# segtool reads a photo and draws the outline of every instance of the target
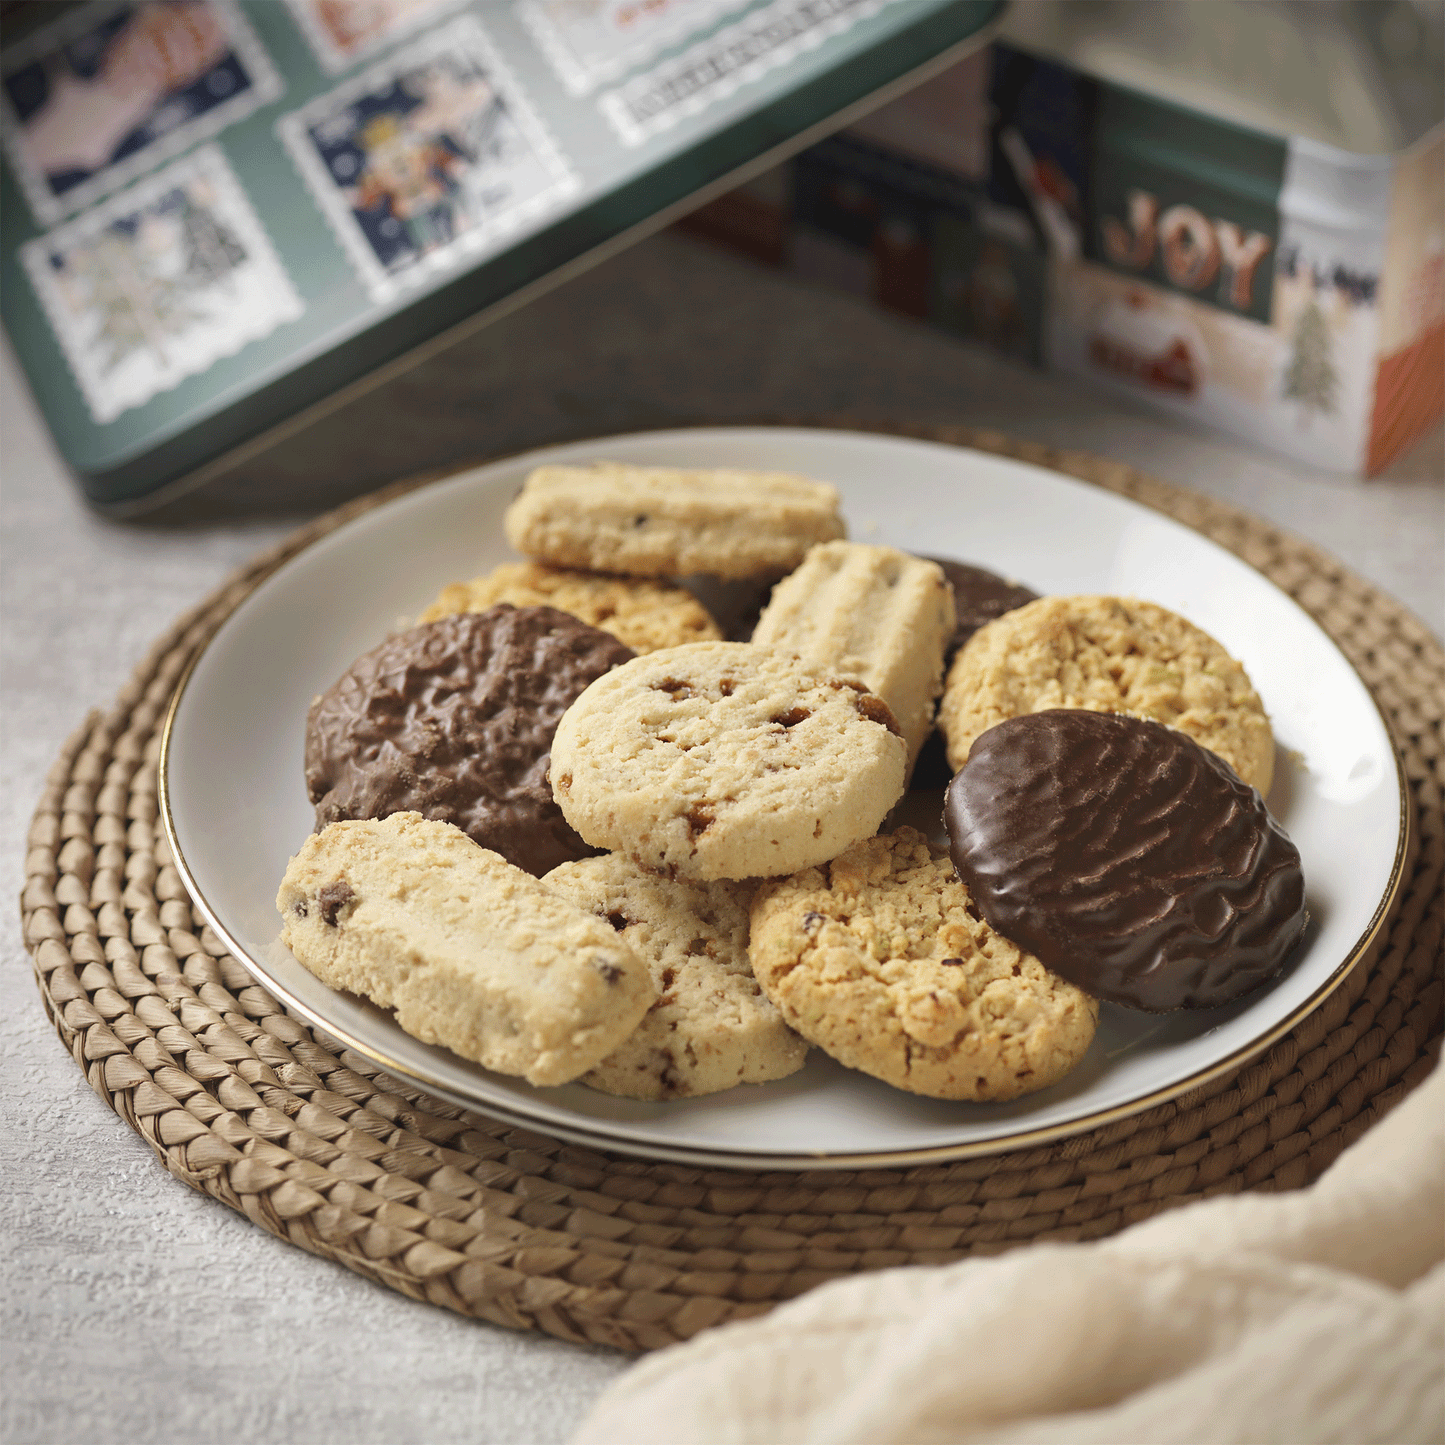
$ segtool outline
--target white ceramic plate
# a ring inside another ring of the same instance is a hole
[[[866,434],[774,429],[706,429],[625,436],[559,447],[465,472],[369,511],[311,545],[258,587],[216,633],[181,686],[169,720],[162,757],[162,812],[182,876],[216,932],[266,987],[315,1024],[384,1067],[452,1101],[555,1135],[650,1157],[761,1168],[897,1166],[1002,1150],[1075,1132],[1163,1101],[1236,1064],[1284,1033],[1338,984],[1375,933],[1400,880],[1408,822],[1402,774],[1374,700],[1336,646],[1294,602],[1250,567],[1193,531],[1115,495],[1042,469],[958,448]],[[1246,666],[1272,717],[1279,748],[1270,806],[1302,851],[1311,921],[1304,944],[1282,977],[1265,990],[1227,1008],[1156,1017],[1105,1005],[1095,1043],[1080,1066],[1060,1084],[1010,1104],[983,1105],[920,1099],[838,1066],[815,1049],[803,1071],[783,1081],[665,1105],[615,1099],[578,1085],[538,1090],[410,1038],[385,1011],[323,987],[279,945],[274,897],[288,859],[312,829],[301,764],[307,705],[359,656],[429,603],[444,583],[483,573],[511,556],[501,533],[502,512],[533,465],[604,458],[658,465],[796,470],[839,486],[852,537],[982,564],[1046,592],[1136,595],[1178,611],[1211,633]]]

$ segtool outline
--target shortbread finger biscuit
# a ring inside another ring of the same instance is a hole
[[[754,631],[752,642],[796,652],[812,667],[835,675],[855,677],[890,705],[908,745],[910,770],[932,728],[936,700],[942,690],[944,649],[956,626],[953,594],[939,564],[888,547],[837,541],[814,546],[800,566],[778,584]]]
[[[722,633],[704,606],[687,589],[662,582],[553,567],[537,563],[505,563],[490,573],[467,582],[449,584],[418,619],[424,624],[455,613],[481,613],[502,602],[518,608],[548,606],[570,614],[591,626],[608,632],[638,654],[691,642],[721,639]]]
[[[505,516],[505,531],[510,544],[525,556],[554,565],[644,576],[685,576],[703,572],[730,579],[795,568],[812,544],[845,535],[837,491],[829,485],[791,474],[720,469],[688,470],[601,463],[589,467],[552,466],[535,469]]]
[[[520,1074],[535,1086],[559,1085],[595,1067],[639,1023],[656,995],[646,966],[609,924],[562,898],[452,825],[401,812],[381,820],[334,822],[307,840],[287,869],[276,902],[283,919],[282,940],[304,966],[330,987],[359,993],[396,1012],[397,1022],[410,1034],[503,1073]]]
[[[793,1028],[842,1063],[914,1093],[956,1100],[1007,1100],[1041,1089],[1063,1077],[1085,1055],[1097,1027],[1098,1003],[980,921],[947,855],[910,827],[862,841],[825,866],[762,885],[752,905],[750,956],[758,982]]]
[[[949,672],[937,720],[947,739],[949,762],[956,771],[962,767],[976,736],[1006,719],[1057,707],[1132,714],[1174,726],[1225,760],[1245,782],[1267,796],[1273,776],[1274,742],[1265,710],[1245,671],[1212,637],[1179,615],[1153,603],[1113,596],[1044,597],[986,624],[962,649]]]
[[[671,880],[644,872],[623,856],[614,854],[562,865],[546,876],[544,884],[609,922],[648,966],[659,997],[634,1031],[580,1082],[606,1093],[639,1099],[660,1100],[696,1096],[784,1077],[803,1067],[808,1045],[786,1025],[757,983],[748,960],[749,905],[757,884],[744,882]]]
[[[781,875],[831,858],[857,839],[872,834],[903,790],[906,748],[888,707],[859,683],[816,674],[792,655],[746,643],[696,643],[639,657],[589,686],[564,714],[553,741],[550,776],[554,795],[569,823],[593,845],[625,853],[645,870],[701,880]]]

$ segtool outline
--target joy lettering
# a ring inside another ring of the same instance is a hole
[[[1256,231],[1243,232],[1237,224],[1217,217],[1212,221],[1197,209],[1184,204],[1169,207],[1160,216],[1157,200],[1151,193],[1136,189],[1127,193],[1128,225],[1110,216],[1101,221],[1101,235],[1105,253],[1114,264],[1139,271],[1150,266],[1158,250],[1168,281],[1185,290],[1202,291],[1219,277],[1219,299],[1238,309],[1249,309],[1255,271],[1274,243],[1267,235]]]

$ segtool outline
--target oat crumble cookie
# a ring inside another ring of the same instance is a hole
[[[684,588],[663,582],[554,567],[539,563],[504,563],[483,577],[446,586],[418,620],[424,624],[455,613],[481,613],[502,602],[518,607],[548,606],[570,614],[591,626],[606,631],[639,654],[694,641],[717,640],[723,635],[705,607]]]
[[[937,720],[947,739],[949,761],[955,772],[964,765],[975,737],[1008,718],[1060,707],[1129,714],[1171,725],[1223,758],[1245,782],[1267,797],[1274,775],[1274,741],[1263,705],[1243,668],[1218,642],[1186,619],[1154,603],[1108,596],[1043,597],[984,626],[963,648],[950,669]]]
[[[993,1102],[1012,1099],[1056,1083],[1084,1057],[1097,1027],[1098,1003],[983,923],[947,855],[910,827],[895,833],[863,840],[829,863],[761,886],[752,906],[750,955],[757,979],[791,1027],[842,1063],[912,1093],[947,1099]]]

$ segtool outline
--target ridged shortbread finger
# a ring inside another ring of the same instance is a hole
[[[283,919],[282,940],[304,966],[330,987],[361,993],[394,1012],[406,1032],[503,1073],[519,1074],[536,1086],[561,1084],[597,1065],[639,1022],[656,996],[647,967],[607,923],[562,898],[449,824],[402,812],[384,819],[335,822],[307,840],[287,868],[276,902]]]
[[[860,842],[823,867],[762,885],[752,906],[750,954],[757,980],[793,1028],[841,1062],[904,1090],[933,1097],[976,1101],[1013,1099],[1061,1079],[1084,1055],[1096,1031],[1098,1003],[981,922],[947,855],[910,827]]]
[[[1132,714],[1174,726],[1225,760],[1243,780],[1267,797],[1274,770],[1274,740],[1264,708],[1244,669],[1216,640],[1182,617],[1156,604],[1116,596],[1043,597],[984,626],[961,650],[950,669],[937,721],[947,740],[949,762],[956,771],[963,766],[975,737],[1006,719],[1057,707]]]
[[[857,678],[890,706],[908,745],[910,770],[933,727],[935,703],[942,690],[944,649],[955,628],[954,596],[939,564],[887,547],[834,540],[812,548],[800,566],[777,585],[752,635],[753,643],[797,652],[809,666],[836,675]]]
[[[565,713],[553,739],[550,776],[554,795],[568,821],[590,844],[625,853],[647,871],[699,879],[777,876],[829,859],[859,838],[872,834],[903,790],[906,748],[887,705],[854,681],[819,676],[790,654],[747,643],[697,643],[637,658],[591,684]]]
[[[704,572],[729,579],[796,567],[811,544],[845,535],[837,491],[829,485],[791,474],[720,469],[690,470],[599,463],[593,466],[552,466],[535,469],[506,514],[505,531],[510,544],[526,556],[555,565],[645,576],[684,576]]]
[[[659,997],[630,1036],[580,1082],[609,1094],[655,1100],[696,1096],[784,1077],[803,1067],[808,1045],[787,1026],[758,985],[748,960],[749,904],[757,885],[748,882],[671,880],[647,873],[618,853],[558,866],[543,883],[611,923],[649,967]]]
[[[553,567],[538,563],[509,563],[468,582],[448,584],[418,620],[423,624],[454,613],[480,613],[504,601],[516,607],[549,606],[568,613],[595,627],[608,632],[639,654],[689,642],[721,639],[722,633],[703,605],[684,588],[661,582]]]

